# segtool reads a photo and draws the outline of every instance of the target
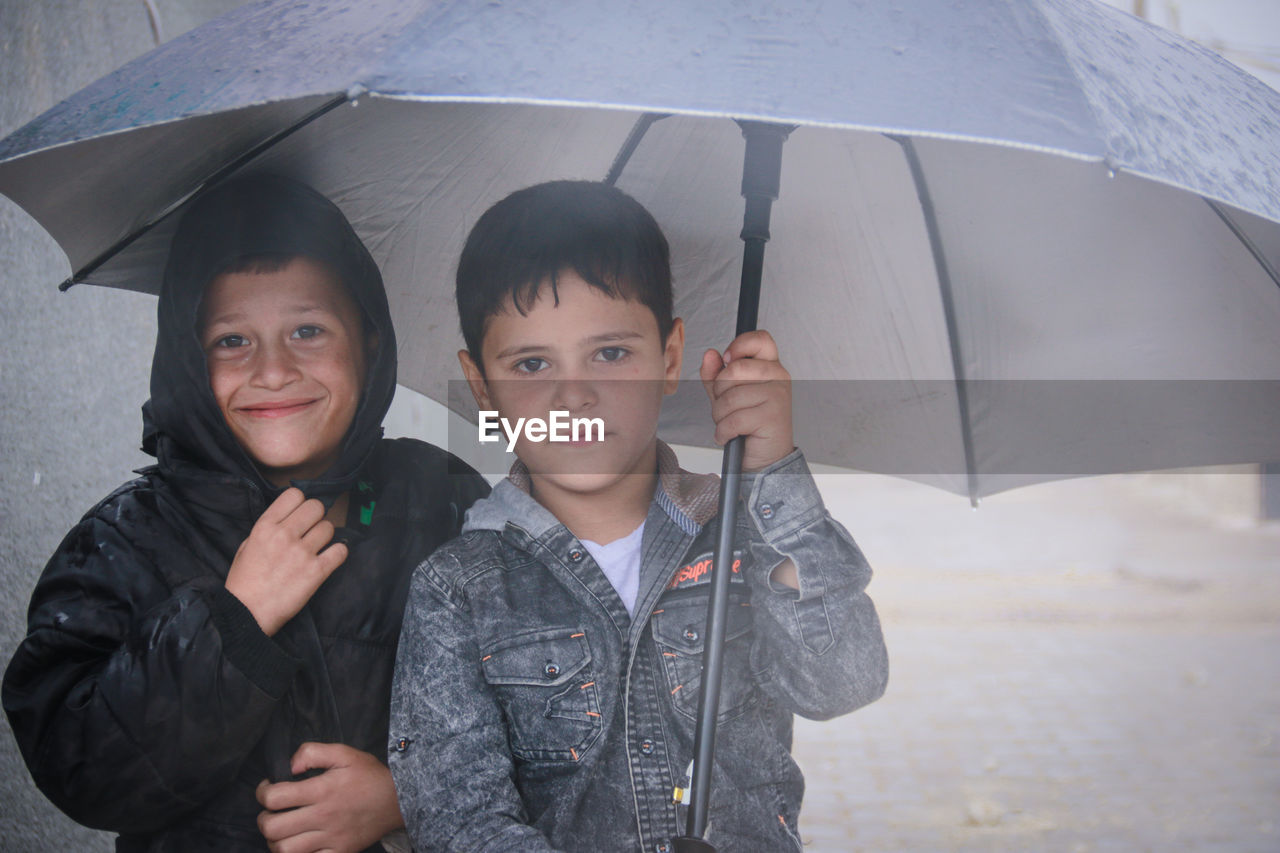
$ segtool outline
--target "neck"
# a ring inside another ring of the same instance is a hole
[[[336,529],[345,526],[347,522],[349,504],[348,493],[344,491],[334,501],[327,511],[325,517]]]
[[[558,519],[576,538],[606,544],[632,533],[646,519],[657,482],[657,473],[625,475],[598,492],[575,492],[543,482],[536,475],[532,476],[532,496]]]

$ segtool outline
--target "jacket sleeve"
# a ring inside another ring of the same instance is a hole
[[[414,571],[397,653],[391,700],[389,761],[403,818],[416,851],[518,851],[522,853],[550,853],[553,849],[546,837],[530,825],[514,781],[515,770],[508,746],[508,733],[500,704],[484,677],[472,623],[464,603],[437,569],[441,564],[459,565],[453,550],[446,547]]]
[[[888,675],[887,655],[876,609],[866,590],[872,571],[849,533],[829,515],[801,453],[795,451],[768,468],[745,477],[745,520],[753,567],[748,574],[755,617],[755,643],[752,650],[753,670],[761,674],[761,686],[784,707],[806,718],[828,719],[870,703],[884,694]],[[799,582],[798,591],[771,581],[770,572],[789,557],[795,565]]]
[[[19,746],[36,784],[62,811],[87,826],[126,833],[145,833],[169,823],[225,788],[264,731],[277,700],[286,692],[297,664],[259,630],[250,613],[214,577],[200,578],[170,589],[156,561],[186,556],[180,538],[135,502],[122,507],[106,504],[71,531],[46,567],[36,587],[28,613],[28,633],[11,660],[2,683],[3,703]],[[135,542],[115,522],[126,510],[133,513],[127,528],[148,533]]]

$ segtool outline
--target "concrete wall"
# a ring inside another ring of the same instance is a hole
[[[0,338],[5,342],[0,364],[0,630],[0,661],[5,663],[24,633],[26,600],[45,561],[77,518],[149,459],[137,450],[141,433],[140,404],[146,399],[154,330],[154,298],[81,286],[60,294],[55,286],[70,272],[64,255],[38,225],[7,199],[0,197]],[[0,137],[9,133],[63,98],[156,45],[145,0],[0,0]],[[109,836],[80,828],[55,810],[33,786],[7,725],[0,725],[0,851],[105,851],[113,848]],[[164,37],[171,38],[240,4],[244,0],[153,0]]]

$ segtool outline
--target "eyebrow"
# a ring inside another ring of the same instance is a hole
[[[591,336],[582,340],[584,344],[593,345],[612,343],[618,343],[643,338],[642,334],[637,332],[623,331],[614,331]],[[534,355],[546,352],[549,346],[544,344],[520,344],[496,353],[494,359],[504,360],[513,357],[525,355]]]
[[[235,309],[216,316],[208,318],[203,321],[202,326],[207,329],[222,324],[232,324],[242,322],[251,318],[249,312]],[[293,306],[289,306],[284,309],[284,314],[295,317],[318,313],[325,313],[327,309],[319,303],[302,303]]]

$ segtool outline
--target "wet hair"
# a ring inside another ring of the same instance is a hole
[[[241,256],[231,261],[218,272],[219,275],[244,273],[251,274],[268,274],[278,272],[288,267],[290,263],[301,255],[277,253],[261,253],[252,255]]]
[[[220,268],[214,278],[229,274],[266,275],[282,271],[299,258],[307,258],[317,264],[337,281],[345,298],[361,319],[361,330],[366,346],[372,343],[377,330],[369,313],[361,307],[351,284],[344,280],[331,263],[310,254],[294,253],[264,252],[235,257]],[[197,328],[202,330],[206,322],[203,294],[197,319]]]
[[[460,257],[456,277],[456,297],[462,333],[470,356],[482,367],[481,350],[488,319],[512,306],[523,315],[535,304],[540,288],[546,283],[558,305],[558,276],[570,269],[590,285],[617,299],[633,300],[647,306],[656,318],[661,339],[665,342],[673,326],[673,302],[668,242],[651,214],[631,197],[611,185],[587,181],[553,181],[518,190],[490,207],[472,228]]]

